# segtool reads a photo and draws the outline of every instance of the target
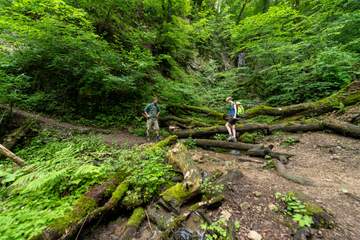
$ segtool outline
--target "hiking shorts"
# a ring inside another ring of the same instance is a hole
[[[147,121],[147,128],[148,130],[152,130],[156,131],[160,130],[158,120],[155,118],[149,118]]]
[[[228,123],[233,126],[234,125],[241,119],[237,118],[234,118],[228,115],[225,117],[225,119],[227,122]]]

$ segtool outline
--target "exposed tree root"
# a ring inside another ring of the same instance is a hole
[[[311,180],[304,177],[291,174],[287,171],[284,165],[281,161],[275,160],[273,160],[278,175],[288,180],[302,185],[309,186],[313,186],[314,184]]]

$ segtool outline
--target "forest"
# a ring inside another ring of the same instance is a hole
[[[53,240],[58,239],[139,240],[255,240],[360,239],[360,91],[360,0],[46,0],[0,0],[0,240]]]

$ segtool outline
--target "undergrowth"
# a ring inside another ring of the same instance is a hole
[[[53,223],[67,212],[71,211],[74,202],[93,185],[100,183],[118,174],[125,174],[129,183],[129,191],[128,196],[138,195],[142,202],[147,202],[156,194],[160,187],[169,181],[172,175],[172,168],[163,162],[166,149],[160,148],[153,148],[150,152],[142,149],[116,149],[104,144],[94,136],[73,136],[66,138],[59,136],[52,132],[43,132],[34,139],[29,146],[15,153],[27,161],[27,165],[22,168],[14,168],[7,160],[0,163],[0,240],[21,239],[27,239],[38,234],[47,226]]]

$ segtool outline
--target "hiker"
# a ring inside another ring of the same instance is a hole
[[[236,122],[240,120],[240,114],[241,116],[244,112],[244,109],[240,102],[239,101],[235,102],[234,102],[232,97],[227,97],[226,100],[226,102],[230,104],[230,105],[226,118],[227,122],[226,125],[225,125],[229,134],[229,138],[226,140],[235,142],[237,141],[236,134]]]
[[[144,110],[144,114],[147,120],[147,125],[146,123],[147,128],[146,133],[147,140],[150,141],[150,131],[153,130],[156,132],[156,139],[157,141],[160,140],[160,135],[159,131],[160,131],[158,120],[158,118],[160,113],[160,109],[158,105],[158,98],[156,97],[154,97],[152,102],[147,105]]]

